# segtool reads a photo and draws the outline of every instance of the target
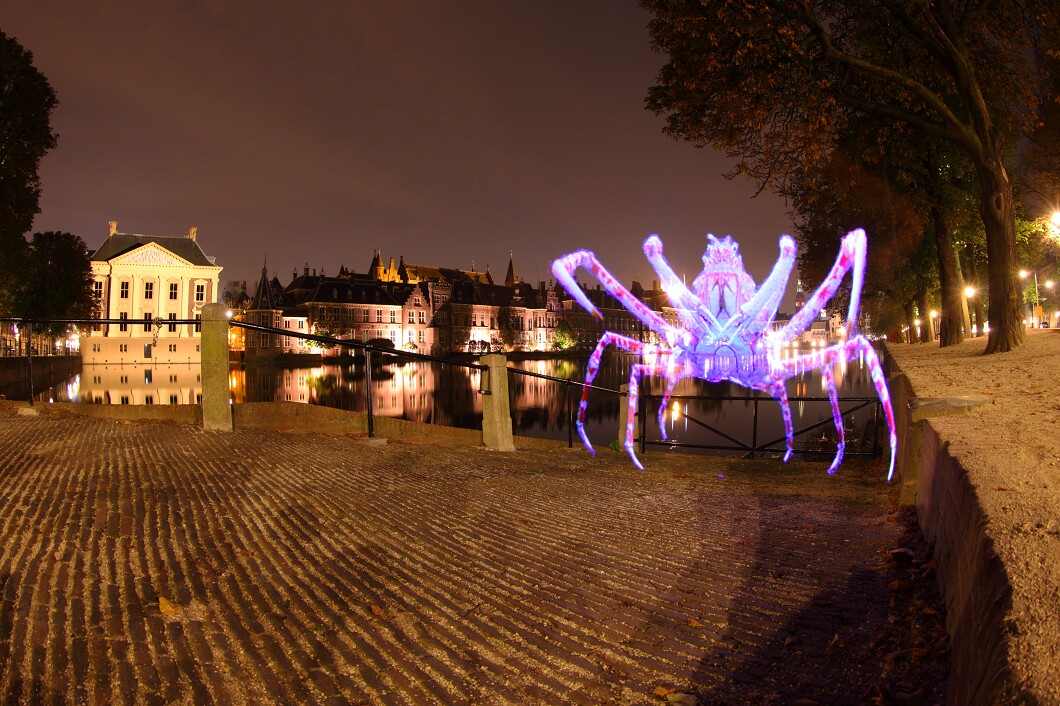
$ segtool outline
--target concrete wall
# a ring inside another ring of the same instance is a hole
[[[1035,703],[1022,697],[1008,661],[1009,650],[1006,618],[1012,607],[1010,578],[984,530],[989,520],[963,467],[948,453],[948,445],[931,424],[931,416],[949,416],[975,407],[973,403],[966,401],[917,400],[907,378],[897,368],[889,381],[899,434],[898,475],[902,505],[916,506],[919,524],[938,562],[937,578],[946,606],[947,629],[951,638],[952,663],[947,689],[947,703],[966,705]]]

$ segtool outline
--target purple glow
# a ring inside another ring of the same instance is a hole
[[[678,278],[663,255],[661,238],[652,234],[642,247],[680,319],[680,326],[672,326],[618,283],[590,251],[580,250],[555,260],[551,268],[559,283],[592,315],[603,318],[572,276],[579,266],[587,270],[629,311],[661,338],[661,344],[652,345],[606,330],[589,359],[585,381],[589,385],[595,379],[603,353],[610,344],[641,356],[642,362],[631,367],[628,394],[628,412],[624,446],[637,468],[644,468],[634,452],[633,433],[641,377],[659,375],[668,380],[659,413],[661,421],[674,388],[681,379],[689,377],[715,382],[730,380],[745,387],[769,393],[781,406],[786,438],[785,462],[792,456],[793,434],[791,415],[785,381],[810,369],[821,369],[839,438],[836,455],[827,472],[834,473],[844,457],[845,437],[832,367],[861,355],[867,363],[872,381],[883,406],[889,430],[891,450],[888,482],[893,474],[897,444],[892,405],[880,363],[869,341],[855,331],[866,260],[866,235],[860,228],[844,236],[836,262],[821,285],[783,328],[772,332],[771,325],[795,261],[796,245],[787,234],[779,239],[780,257],[759,289],[744,269],[737,243],[727,236],[722,241],[709,234],[702,269],[689,290]],[[852,276],[851,299],[847,315],[847,334],[841,343],[787,359],[780,357],[781,349],[805,330],[837,290],[848,270]],[[589,388],[584,388],[576,425],[585,446],[595,454],[584,429]],[[659,423],[665,440],[665,427]]]

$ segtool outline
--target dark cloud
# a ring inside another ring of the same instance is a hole
[[[754,279],[762,280],[775,258],[777,237],[792,228],[783,204],[766,194],[752,201],[753,185],[721,177],[731,164],[717,153],[675,142],[661,134],[662,120],[643,109],[643,98],[663,58],[648,50],[647,15],[632,2],[338,2],[36,2],[0,10],[0,28],[20,40],[52,83],[61,101],[54,118],[61,142],[43,163],[43,202],[35,228],[72,230],[96,248],[114,218],[122,231],[177,235],[196,224],[203,247],[225,268],[221,279],[255,279],[264,257],[283,280],[304,263],[335,273],[341,263],[364,272],[374,249],[418,263],[484,268],[503,274],[510,249],[526,279],[547,278],[550,260],[575,248],[591,248],[624,280],[653,278],[639,247],[649,233],[660,232],[675,270],[694,276],[707,232],[735,235]]]

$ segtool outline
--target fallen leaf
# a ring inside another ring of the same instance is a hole
[[[803,529],[809,533],[816,533],[817,529],[815,525],[810,523],[803,523]]]
[[[657,697],[664,698],[668,695],[676,691],[676,688],[666,687],[660,687],[655,688],[652,693]]]
[[[928,654],[928,650],[924,648],[908,648],[885,655],[884,660],[889,663],[905,660],[916,661],[923,659]]]
[[[691,694],[679,692],[669,693],[665,698],[668,702],[682,706],[697,706],[699,702],[695,696]]]
[[[237,554],[248,557],[255,557],[254,553],[243,549],[237,549],[236,552]]]
[[[778,580],[782,578],[785,574],[785,572],[780,570],[770,570],[770,576],[774,579]]]
[[[797,638],[790,636],[784,640],[784,648],[786,649],[793,645],[797,643]]]
[[[845,644],[838,633],[836,633],[831,641],[828,646],[828,649],[838,649],[845,648]]]
[[[695,619],[690,617],[688,620],[688,625],[692,627],[703,627],[703,623]]]
[[[392,619],[384,610],[374,603],[371,603],[370,605],[372,613],[383,620],[388,621]]]
[[[161,596],[159,598],[159,607],[160,611],[163,615],[172,616],[178,615],[183,610],[181,606]]]

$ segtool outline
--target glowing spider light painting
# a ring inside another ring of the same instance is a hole
[[[628,412],[624,446],[636,467],[644,468],[634,452],[633,433],[641,378],[660,375],[666,379],[665,393],[659,409],[659,425],[665,440],[663,419],[676,384],[684,378],[696,378],[711,382],[731,381],[745,387],[766,392],[780,404],[786,439],[785,462],[793,455],[792,419],[785,382],[811,369],[820,369],[838,435],[837,452],[827,472],[834,473],[844,458],[845,436],[833,367],[860,356],[866,363],[886,417],[890,441],[889,481],[893,474],[897,442],[892,404],[879,360],[869,341],[855,330],[866,263],[866,235],[860,228],[843,237],[836,261],[824,281],[786,325],[773,332],[772,323],[795,262],[795,240],[785,235],[779,239],[780,256],[768,278],[758,288],[743,266],[737,243],[728,236],[720,240],[709,234],[702,270],[688,289],[676,275],[663,255],[663,243],[656,234],[646,239],[642,248],[679,317],[679,325],[671,325],[627,290],[601,264],[591,251],[579,250],[553,261],[552,270],[558,281],[584,309],[601,320],[602,316],[572,276],[582,266],[630,312],[659,336],[662,342],[654,346],[608,330],[602,335],[588,362],[585,383],[592,384],[605,351],[610,345],[641,356],[641,362],[631,367],[628,389]],[[818,347],[805,354],[783,354],[783,350],[809,327],[816,315],[835,294],[848,271],[853,279],[845,333],[837,344]],[[584,429],[589,389],[585,386],[576,422],[578,433],[591,453],[595,453]]]

